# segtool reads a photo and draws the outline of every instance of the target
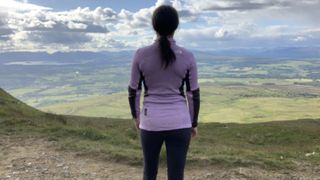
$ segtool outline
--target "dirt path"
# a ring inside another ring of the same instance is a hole
[[[75,152],[65,152],[57,150],[57,142],[53,141],[49,141],[43,138],[6,136],[0,135],[0,180],[9,179],[19,180],[58,179],[108,179],[112,180],[124,179],[137,180],[142,179],[142,167],[133,167],[126,165],[105,161],[87,157],[81,157]],[[185,179],[244,179],[320,179],[320,167],[316,168],[305,167],[298,171],[291,171],[273,172],[264,170],[257,167],[237,167],[229,169],[224,169],[220,167],[194,168],[196,167],[186,167]],[[166,179],[166,168],[160,168],[159,171],[158,179]]]

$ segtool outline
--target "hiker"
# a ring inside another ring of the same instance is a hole
[[[165,141],[167,161],[167,172],[169,180],[182,180],[184,177],[184,169],[190,140],[197,135],[198,116],[200,107],[200,91],[198,82],[197,67],[196,61],[192,53],[187,49],[177,45],[173,37],[179,23],[179,17],[177,11],[171,6],[167,5],[163,5],[156,8],[152,16],[152,24],[157,36],[152,44],[144,47],[138,48],[135,53],[132,63],[131,70],[131,78],[128,86],[129,102],[132,117],[140,137],[143,153],[144,163],[143,180],[153,180],[157,178],[158,168],[159,156],[163,142]],[[140,97],[142,90],[143,83],[144,93],[143,106],[140,111]]]

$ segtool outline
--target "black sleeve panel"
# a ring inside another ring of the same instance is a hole
[[[137,118],[136,109],[136,98],[137,90],[134,89],[129,86],[128,87],[128,96],[129,94],[128,98],[131,112],[131,114],[133,118]]]
[[[200,88],[198,88],[192,91],[193,109],[193,116],[192,127],[197,127],[198,123],[198,118],[200,107]]]

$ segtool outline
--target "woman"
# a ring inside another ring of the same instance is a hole
[[[153,28],[157,34],[157,38],[151,45],[140,48],[136,51],[132,64],[131,71],[131,79],[128,87],[129,101],[132,116],[136,124],[136,128],[140,133],[144,159],[144,171],[143,180],[150,180],[156,179],[158,168],[159,155],[163,142],[165,142],[167,159],[167,171],[169,180],[179,180],[184,178],[184,170],[188,148],[191,136],[195,137],[197,133],[198,114],[200,107],[200,91],[198,83],[197,68],[196,62],[192,53],[186,49],[177,45],[173,37],[174,33],[177,28],[179,23],[179,19],[177,11],[172,6],[162,5],[155,10],[152,17],[152,22]],[[144,96],[143,107],[140,113],[140,99],[142,82],[144,87]],[[184,85],[186,85],[186,95],[184,89]]]

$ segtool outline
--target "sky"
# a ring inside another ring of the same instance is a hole
[[[174,35],[176,43],[187,48],[202,50],[214,50],[240,48],[263,48],[319,46],[320,42],[320,0],[187,0],[64,0],[0,0],[0,52],[17,51],[45,51],[49,53],[59,51],[112,51],[133,50],[151,44],[156,37],[151,24],[151,17],[155,8],[163,4],[170,5],[176,8],[179,14],[180,24]]]

